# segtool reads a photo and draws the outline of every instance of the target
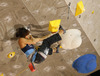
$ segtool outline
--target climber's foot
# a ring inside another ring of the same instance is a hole
[[[63,30],[63,34],[67,33],[66,32],[66,31],[60,24],[59,30]]]

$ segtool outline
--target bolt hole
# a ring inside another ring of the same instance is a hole
[[[81,15],[79,15],[79,18],[81,18]]]
[[[11,55],[12,57],[12,54]]]

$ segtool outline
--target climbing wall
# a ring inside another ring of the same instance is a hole
[[[22,0],[22,1],[26,7],[35,19],[38,23],[40,27],[37,27],[35,28],[36,31],[40,32],[40,33],[39,32],[39,36],[41,32],[41,35],[42,34],[45,35],[46,34],[45,30],[46,31],[48,32],[48,28],[49,22],[50,21],[57,19],[62,19],[62,23],[60,24],[65,25],[67,25],[69,23],[65,20],[67,15],[66,12],[67,8],[66,4],[64,0],[54,0],[50,1],[44,0],[33,0],[35,1],[31,0]],[[35,32],[36,36],[37,34],[38,36],[38,33]],[[32,29],[32,31],[34,31],[33,27]],[[34,34],[34,32],[30,32],[33,34]],[[33,25],[34,28],[35,25]],[[36,29],[37,28],[39,29],[36,30]],[[63,23],[64,22],[66,23]],[[41,30],[42,29],[44,30]]]
[[[17,41],[14,37],[15,31],[16,28],[19,27],[27,25],[29,23],[36,24],[37,22],[35,20],[25,7],[20,1],[16,0],[8,1],[10,0],[0,0],[0,14],[1,12],[0,17],[0,74],[3,73],[4,73],[4,76],[15,76],[16,74],[27,66],[27,61],[24,54],[23,54],[19,48]],[[12,58],[8,58],[8,54],[11,52],[15,52],[15,56]]]
[[[100,59],[94,48],[86,35],[82,29],[80,25],[70,10],[69,20],[67,17],[68,17],[68,7],[64,0],[24,0],[0,0],[0,74],[3,73],[4,75],[5,76],[67,76],[65,75],[72,76],[85,76],[89,74],[81,74],[72,68],[72,65],[73,61],[82,55],[89,53],[94,54],[97,56],[97,68],[94,70],[98,70],[100,68],[100,64],[98,63],[100,60]],[[35,72],[31,72],[28,67],[29,63],[29,61],[28,63],[26,57],[24,54],[20,49],[17,42],[18,40],[14,37],[15,31],[16,33],[15,29],[19,27],[26,26],[29,24],[31,24],[31,32],[34,37],[40,37],[49,33],[51,33],[48,31],[49,21],[55,20],[56,19],[61,19],[61,25],[66,29],[77,29],[81,31],[82,42],[81,46],[75,49],[68,50],[60,49],[60,53],[56,54],[55,52],[52,56],[48,56],[47,60],[40,64],[35,64],[36,70]],[[8,56],[7,55],[11,52],[15,52],[15,56],[12,58],[8,58]]]
[[[68,5],[70,1],[71,3],[71,10],[74,15],[75,15],[76,10],[77,6],[76,8],[78,2],[81,1],[82,1],[85,9],[85,12],[77,16],[76,17],[76,18],[85,32],[90,40],[92,44],[95,48],[99,55],[100,55],[100,48],[99,44],[100,46],[99,40],[100,42],[100,29],[99,31],[100,25],[99,26],[100,22],[99,20],[100,16],[99,14],[100,14],[99,8],[100,10],[100,1],[98,0],[99,1],[91,0],[65,0]]]

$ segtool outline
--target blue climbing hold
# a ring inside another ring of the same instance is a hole
[[[80,57],[73,62],[72,67],[78,71],[80,73],[87,73],[91,72],[96,69],[97,65],[96,60],[96,56],[93,54],[88,54],[84,55]]]

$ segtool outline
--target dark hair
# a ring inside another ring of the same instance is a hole
[[[24,37],[30,33],[30,31],[26,29],[24,27],[16,29],[16,37],[21,37],[26,38]]]
[[[44,61],[45,59],[38,53],[37,52],[36,58],[34,62],[38,64]]]

